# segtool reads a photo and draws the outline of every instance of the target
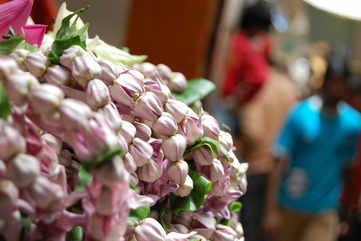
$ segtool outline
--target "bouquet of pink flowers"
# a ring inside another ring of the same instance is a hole
[[[44,25],[25,25],[33,2],[28,0],[16,0],[0,5],[0,14],[7,17],[0,21],[1,33],[5,34],[0,45],[0,239],[9,241],[34,240],[151,241],[211,240],[218,241],[243,240],[243,232],[237,213],[242,206],[237,200],[245,193],[247,164],[241,164],[235,157],[232,136],[221,129],[216,119],[202,109],[200,100],[214,90],[214,85],[209,81],[202,79],[194,79],[187,82],[183,74],[174,72],[166,65],[155,65],[145,62],[146,56],[136,56],[106,43],[99,38],[88,38],[87,25],[78,18],[85,9],[80,9],[73,13],[66,10],[65,3],[60,9],[53,32],[45,35]]]

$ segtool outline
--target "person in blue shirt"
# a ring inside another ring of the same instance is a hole
[[[349,81],[350,73],[346,56],[330,54],[327,59],[328,65],[323,86],[320,94],[306,99],[300,102],[293,107],[274,146],[274,166],[269,181],[265,206],[265,216],[263,226],[266,232],[271,239],[279,241],[335,241],[338,236],[338,213],[339,199],[344,179],[343,173],[351,163],[356,153],[357,142],[361,127],[361,114],[338,98],[340,86],[344,85],[345,81]]]

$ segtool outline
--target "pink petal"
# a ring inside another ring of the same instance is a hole
[[[41,44],[46,31],[47,25],[35,24],[31,25],[27,25],[23,27],[25,36],[26,43],[27,42],[31,44],[37,44],[39,48]]]
[[[0,39],[2,39],[2,36],[8,33],[10,25],[13,28],[16,34],[22,34],[21,30],[22,28],[25,24],[31,12],[32,7],[33,3],[33,0],[14,0],[1,4],[0,7]]]

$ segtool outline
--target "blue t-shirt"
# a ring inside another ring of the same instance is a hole
[[[288,157],[289,161],[281,178],[279,194],[279,201],[280,205],[298,211],[308,213],[319,213],[330,209],[334,209],[338,207],[339,199],[343,182],[342,173],[346,165],[350,163],[356,153],[357,142],[361,127],[361,117],[359,113],[351,107],[344,103],[340,104],[338,108],[338,114],[331,116],[327,115],[321,111],[322,102],[319,97],[315,96],[304,100],[293,107],[279,136],[274,148],[274,155],[280,157]]]

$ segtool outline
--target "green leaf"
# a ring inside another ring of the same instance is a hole
[[[33,52],[38,49],[37,48],[36,45],[32,45],[28,43],[24,40],[24,37],[19,35],[15,35],[9,39],[2,40],[0,43],[0,55],[8,55],[12,53],[15,49],[23,48],[28,50],[31,52]]]
[[[64,39],[59,39],[54,41],[51,47],[51,51],[48,56],[49,60],[54,64],[59,64],[59,59],[62,54],[63,54],[64,50],[65,50],[73,45],[78,45],[85,49],[86,48],[85,43],[82,42],[80,38],[80,36],[76,36],[72,37]]]
[[[134,186],[131,182],[129,185],[129,187],[133,190],[135,190],[136,189],[135,184]]]
[[[76,190],[84,190],[86,185],[87,185],[91,182],[92,178],[92,174],[87,171],[83,166],[80,166],[78,173],[78,182],[76,188]]]
[[[196,78],[198,79],[192,79],[188,81],[186,90],[184,92],[180,93],[173,93],[176,99],[181,101],[188,105],[195,103],[195,102],[204,98],[210,94],[214,91],[215,91],[216,87],[214,83],[206,79],[200,78]]]
[[[196,206],[196,210],[197,209],[204,203],[205,199],[205,195],[210,191],[212,184],[209,180],[195,171],[191,170],[190,169],[189,174],[193,181],[193,188],[191,194],[193,201]]]
[[[78,226],[74,227],[67,235],[67,236],[66,240],[69,241],[82,241],[84,237],[84,233],[82,227]]]
[[[231,212],[236,211],[240,211],[242,207],[242,203],[237,201],[233,201],[235,202],[230,203],[228,206],[229,211]]]
[[[220,224],[224,225],[229,226],[230,222],[230,220],[228,219],[222,219],[220,223]]]
[[[148,217],[148,216],[150,212],[150,207],[148,206],[143,206],[141,207],[140,207],[134,210],[131,210],[129,216],[131,217],[138,218],[136,219],[141,220],[147,217]]]
[[[76,27],[76,23],[80,16],[87,8],[81,8],[74,12],[75,13],[70,14],[62,20],[62,24],[56,35],[56,37],[51,47],[51,51],[48,56],[52,64],[58,64],[60,57],[66,49],[73,45],[77,45],[86,50],[86,40],[88,35],[87,31],[90,24],[85,24],[81,29],[77,30]],[[71,19],[76,16],[74,23],[70,23]]]
[[[2,83],[0,81],[0,118],[5,119],[6,119],[11,112],[11,108],[8,96],[7,95],[6,91]]]
[[[171,210],[167,208],[162,208],[160,212],[159,220],[163,228],[166,232],[167,233],[168,233],[168,229],[166,223],[164,219],[164,215],[167,214],[165,213]]]
[[[194,144],[188,148],[187,149],[185,153],[186,154],[190,153],[190,152],[203,146],[207,146],[212,152],[214,154],[218,157],[219,157],[219,155],[218,151],[219,149],[228,161],[230,160],[230,158],[229,154],[227,151],[219,142],[211,138],[207,137],[202,137]]]
[[[175,215],[177,215],[184,211],[196,211],[197,209],[196,204],[195,204],[191,195],[184,197],[180,197],[173,195],[171,195],[170,198],[170,203],[172,211]]]
[[[108,160],[117,155],[120,155],[122,152],[121,146],[120,148],[119,146],[107,151],[100,155],[94,160],[83,160],[82,163],[86,168],[90,168],[94,167],[107,160]]]
[[[180,197],[173,195],[171,195],[170,200],[171,209],[174,214],[177,215],[182,212],[185,211],[189,210],[190,211],[194,211],[200,208],[203,204],[205,200],[205,195],[210,191],[212,184],[208,179],[196,172],[190,169],[189,174],[193,181],[193,187],[192,191],[189,196],[184,197]]]

